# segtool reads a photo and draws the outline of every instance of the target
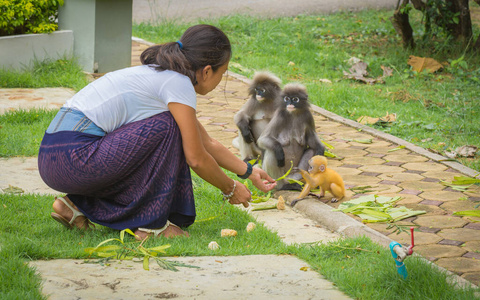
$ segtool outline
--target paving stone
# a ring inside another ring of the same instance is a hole
[[[463,257],[477,259],[475,260],[480,260],[480,253],[476,252],[468,252],[464,254]]]
[[[460,257],[468,251],[457,246],[442,245],[434,244],[430,244],[428,245],[419,245],[414,247],[414,251],[426,257],[444,258],[453,257]]]
[[[472,241],[476,241],[480,240],[480,235],[478,231],[478,230],[466,228],[455,228],[453,229],[444,229],[437,233],[440,236],[446,239],[448,239],[460,241],[465,242]]]
[[[344,164],[363,165],[363,166],[372,165],[381,165],[385,162],[383,159],[371,157],[346,157],[343,161]]]
[[[416,190],[403,189],[400,193],[400,194],[405,195],[403,194],[408,195],[414,195],[416,196],[422,193],[422,191]]]
[[[415,231],[414,233],[415,245],[420,245],[435,244],[442,240],[443,239],[436,234]],[[404,245],[410,245],[411,241],[411,238],[409,233],[402,233],[398,234],[390,234],[388,237]]]
[[[328,167],[334,169],[336,172],[338,167],[339,168],[343,163],[340,160],[334,159],[329,159],[328,162]]]
[[[367,145],[363,143],[354,142],[349,140],[367,140],[372,139],[372,136],[370,134],[366,134],[355,130],[353,131],[349,131],[341,133],[341,138],[348,140],[354,144],[357,145]]]
[[[430,233],[436,233],[440,231],[442,229],[436,228],[424,227],[420,227],[417,229],[421,232]]]
[[[351,184],[357,186],[361,186],[376,185],[381,180],[375,177],[366,176],[358,175],[344,175],[346,176],[342,176],[345,183]]]
[[[429,182],[433,182],[437,183],[441,181],[439,180],[441,179],[433,178],[427,177],[429,178],[425,178],[420,181]]]
[[[423,171],[427,172],[430,171],[443,171],[447,169],[448,168],[444,165],[439,163],[429,162],[413,162],[409,163],[406,163],[406,164],[402,166],[407,169]]]
[[[356,169],[364,165],[356,164],[345,164],[344,160],[343,162],[342,160],[343,164],[342,167],[345,168],[352,168]]]
[[[426,173],[424,171],[414,170],[408,170],[408,168],[405,172],[405,173],[420,174]]]
[[[389,173],[400,173],[404,171],[405,169],[395,166],[389,166],[384,164],[380,165],[367,165],[360,167],[361,170],[366,172],[370,172]]]
[[[382,145],[377,145],[371,144],[375,146],[373,146],[367,147],[365,150],[370,153],[374,153],[387,154],[390,149],[391,149],[388,145],[388,143],[382,143]]]
[[[480,272],[467,272],[463,274],[462,275],[461,277],[470,282],[471,282],[477,286],[480,286]]]
[[[424,200],[419,204],[428,205],[435,206],[439,206],[445,202],[433,200]]]
[[[383,157],[386,161],[393,161],[406,163],[411,162],[423,162],[428,161],[428,158],[425,157],[420,155],[414,155],[400,154],[394,153],[396,154],[387,154],[387,155]]]
[[[385,154],[379,153],[369,153],[365,156],[370,157],[382,158],[385,157]]]
[[[438,183],[434,183],[419,181],[407,181],[399,184],[399,186],[407,190],[431,191],[438,191],[439,189],[443,189],[443,186]]]
[[[442,258],[436,261],[436,264],[447,269],[451,271],[459,274],[467,272],[480,272],[480,261],[478,260],[467,258],[461,257],[457,257],[455,258]]]
[[[384,223],[368,223],[364,224],[376,231],[381,233],[386,236],[387,236],[393,233],[394,228],[388,229],[387,230],[388,225]]]
[[[480,252],[480,241],[469,241],[464,243],[463,248],[467,251],[476,252]]]
[[[354,149],[350,147],[345,147],[343,148],[336,148],[332,150],[331,151],[331,152],[340,157],[350,157],[348,158],[355,157],[364,157],[367,153],[367,152],[362,150]]]
[[[421,175],[402,172],[401,172],[399,173],[392,173],[382,174],[378,176],[380,178],[386,180],[401,181],[399,182],[408,181],[419,181],[425,178]]]
[[[353,168],[345,167],[344,165],[340,165],[335,168],[335,172],[336,171],[343,177],[349,175],[357,175],[361,173],[362,171],[355,168]]]
[[[454,178],[455,176],[459,176],[452,173],[450,173],[443,171],[427,171],[422,174],[422,175],[429,178],[435,178],[441,181],[449,181],[451,182]]]
[[[468,210],[473,210],[475,204],[469,201],[461,200],[457,201],[452,201],[444,202],[440,207],[445,210],[449,212],[461,211]]]
[[[464,243],[461,241],[452,240],[448,239],[444,239],[439,242],[438,243],[438,244],[443,245],[460,246]]]
[[[420,215],[415,221],[415,223],[420,226],[426,227],[441,228],[441,229],[448,228],[460,228],[464,226],[467,222],[461,218],[453,216],[441,216],[437,215],[433,216],[426,216]]]
[[[398,185],[399,183],[400,182],[394,181],[383,180],[379,182],[379,184],[392,185]]]
[[[388,161],[383,165],[392,166],[396,166],[398,167],[404,164],[403,162]]]
[[[367,172],[361,172],[360,175],[369,176],[375,177],[381,174],[382,173]]]
[[[374,185],[371,189],[375,194],[384,196],[386,194],[394,194],[399,197],[398,193],[402,190],[400,187],[393,185],[383,183],[379,182],[379,184],[375,186]]]
[[[448,201],[458,201],[462,196],[463,195],[455,192],[428,190],[418,195],[422,198],[428,200],[435,200],[447,202]]]
[[[432,216],[444,215],[446,214],[444,210],[436,206],[428,205],[424,205],[420,203],[408,203],[410,204],[405,204],[404,206],[412,210],[422,210],[426,212],[426,215],[434,215]]]
[[[465,228],[471,229],[480,230],[480,223],[470,223],[466,225]],[[480,232],[479,233],[480,235]]]
[[[423,199],[415,195],[403,194],[402,195],[400,191],[399,193],[388,194],[390,193],[383,194],[383,196],[392,197],[396,197],[398,196],[402,198],[398,201],[396,203],[397,206],[401,205],[414,204],[421,202]]]

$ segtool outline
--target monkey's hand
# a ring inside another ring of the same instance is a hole
[[[247,178],[253,183],[253,185],[259,189],[263,192],[268,192],[274,188],[276,187],[277,183],[274,179],[269,176],[265,171],[259,168],[254,167],[252,170],[252,174]]]
[[[242,131],[242,136],[245,142],[249,144],[250,143],[254,142],[254,138],[252,132],[249,130],[245,131]]]
[[[275,156],[277,160],[277,166],[280,167],[284,167],[285,165],[285,155],[283,149],[284,148],[278,147],[280,148],[275,149]]]

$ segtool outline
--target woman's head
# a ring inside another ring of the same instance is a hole
[[[150,47],[143,52],[140,57],[142,64],[154,64],[157,70],[172,70],[188,76],[194,85],[197,83],[196,71],[210,65],[214,72],[227,63],[231,57],[231,45],[227,36],[219,29],[210,25],[202,24],[193,26],[187,29],[179,40],[180,43],[174,42],[167,43]]]

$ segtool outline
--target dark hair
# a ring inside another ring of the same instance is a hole
[[[230,60],[231,54],[231,45],[229,39],[221,30],[214,26],[203,24],[190,27],[186,30],[178,42],[171,42],[159,45],[155,45],[148,48],[141,54],[140,59],[143,65],[155,65],[155,69],[160,71],[167,70],[171,70],[185,75],[189,77],[194,85],[197,83],[195,72],[208,65],[215,71]]]

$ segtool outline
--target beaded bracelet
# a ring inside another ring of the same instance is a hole
[[[228,195],[222,192],[223,198],[224,201],[229,200],[231,199],[234,194],[236,186],[236,182],[234,179],[234,183],[233,190]]]

